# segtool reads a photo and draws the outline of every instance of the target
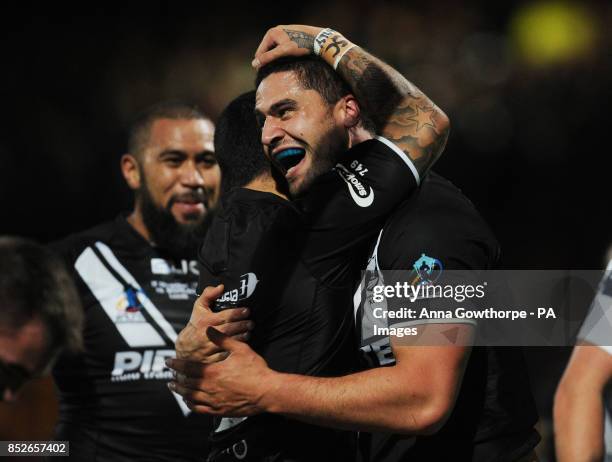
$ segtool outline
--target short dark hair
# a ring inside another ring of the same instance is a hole
[[[156,120],[161,119],[188,119],[186,120],[199,119],[210,120],[198,107],[197,105],[181,101],[164,101],[151,106],[140,113],[134,120],[129,128],[128,139],[128,152],[133,155],[138,155],[146,144],[149,138],[151,127]]]
[[[301,57],[286,57],[275,60],[263,66],[258,70],[255,83],[257,88],[265,78],[274,73],[290,71],[295,72],[298,81],[304,89],[311,89],[317,91],[328,104],[335,104],[340,98],[352,92],[344,80],[327,64],[319,58],[311,55]]]
[[[257,88],[262,81],[271,74],[288,71],[295,72],[298,81],[304,89],[311,89],[317,91],[328,104],[334,104],[342,97],[352,93],[347,83],[331,67],[318,57],[311,55],[299,57],[286,57],[275,60],[261,67],[257,73],[255,83]],[[371,118],[366,112],[364,107],[360,107],[360,116],[363,127],[371,133],[376,133],[376,126]]]
[[[257,177],[271,170],[270,165],[264,154],[261,142],[261,130],[257,123],[254,112],[255,104],[255,91],[250,91],[239,96],[229,103],[220,116],[217,121],[214,139],[215,153],[221,172],[221,178],[222,191],[225,192],[235,188],[244,186]]]
[[[35,318],[39,317],[45,326],[47,331],[49,353],[62,349],[75,352],[82,348],[83,313],[74,283],[62,260],[50,250],[32,241],[18,237],[0,236],[0,325],[16,330]]]

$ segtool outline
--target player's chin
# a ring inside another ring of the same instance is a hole
[[[200,223],[204,218],[206,211],[205,205],[201,203],[197,204],[187,204],[175,203],[172,207],[172,214],[177,222],[177,223],[185,225],[192,225]]]
[[[314,179],[313,175],[310,174],[310,162],[303,160],[295,169],[286,176],[286,179],[288,183],[288,188],[291,195],[295,197],[302,195],[309,189]],[[304,165],[300,164],[304,163]]]
[[[302,195],[307,191],[309,187],[309,183],[306,177],[302,176],[289,180],[288,187],[289,191],[292,197],[298,197]]]

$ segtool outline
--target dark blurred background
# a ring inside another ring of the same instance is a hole
[[[119,173],[118,160],[126,148],[126,127],[138,112],[158,100],[179,98],[197,101],[214,119],[232,97],[251,88],[254,75],[249,62],[266,29],[277,24],[301,23],[333,27],[400,70],[451,116],[452,130],[446,152],[435,169],[459,186],[487,219],[502,245],[505,267],[544,269],[602,269],[606,250],[612,241],[611,207],[604,202],[612,174],[607,145],[612,118],[609,114],[612,76],[612,4],[586,1],[465,2],[329,1],[270,3],[227,2],[190,4],[154,2],[116,6],[92,6],[61,14],[54,8],[40,9],[24,3],[22,9],[0,17],[0,96],[3,107],[0,140],[1,234],[19,234],[46,242],[104,221],[130,206],[129,193]],[[532,385],[542,417],[541,431],[547,436],[553,392],[566,360],[568,349],[528,349]],[[39,407],[46,401],[32,388],[30,413],[14,406],[0,408],[0,440],[19,435],[25,439],[43,438],[54,419],[54,405]],[[540,450],[542,460],[551,460],[544,442]]]

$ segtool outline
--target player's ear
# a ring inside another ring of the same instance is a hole
[[[359,123],[360,119],[360,108],[358,103],[356,99],[351,93],[342,97],[336,104],[335,109],[339,118],[341,122],[346,128],[350,128],[354,127]]]
[[[134,190],[140,189],[141,185],[140,170],[137,158],[131,154],[127,153],[122,156],[120,161],[121,169],[123,175],[129,187]]]

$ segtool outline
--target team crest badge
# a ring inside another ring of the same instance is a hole
[[[115,322],[145,322],[142,312],[143,307],[138,295],[141,291],[129,286],[125,288],[125,289],[123,294],[118,301],[116,307],[118,312],[116,317]]]
[[[418,276],[418,284],[430,284],[435,282],[441,275],[443,268],[441,261],[437,259],[422,254],[420,258],[414,263],[413,268],[416,272]]]

